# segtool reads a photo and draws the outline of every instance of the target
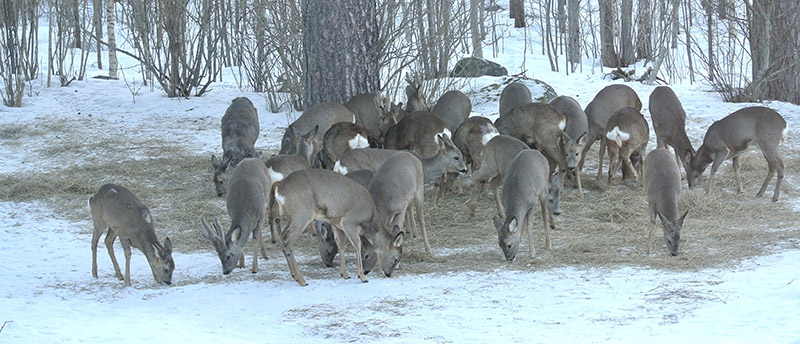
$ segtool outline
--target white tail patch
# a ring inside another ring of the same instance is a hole
[[[279,205],[284,206],[286,200],[284,196],[280,195],[278,188],[276,186],[275,193],[275,199],[278,203]]]
[[[349,141],[348,140],[348,144],[351,149],[362,148],[368,148],[369,146],[368,140],[363,136],[359,133],[354,137],[354,138]]]
[[[272,167],[269,167],[268,169],[268,173],[273,184],[282,180],[285,176],[282,174],[273,170]]]
[[[144,220],[149,224],[151,224],[153,223],[152,218],[149,211],[145,209],[142,211]]]
[[[482,135],[481,141],[483,145],[486,145],[490,139],[491,140],[494,137],[499,135],[499,132],[493,126],[490,130]]]
[[[784,142],[786,137],[787,137],[788,131],[788,123],[787,126],[783,129],[782,133],[782,137],[780,143],[781,145]]]
[[[347,168],[341,165],[340,161],[336,161],[334,166],[333,171],[339,173],[343,175],[347,174]]]
[[[613,129],[607,132],[606,137],[607,139],[615,141],[617,145],[621,145],[622,142],[627,141],[630,137],[630,135],[620,130],[618,126],[615,126]]]
[[[563,131],[566,127],[566,120],[563,120],[559,122],[558,127]]]
[[[444,128],[442,134],[446,135],[447,137],[452,139],[452,135],[450,130],[446,128]]]

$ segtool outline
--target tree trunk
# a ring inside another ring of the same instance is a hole
[[[651,0],[639,0],[637,22],[636,57],[639,59],[643,59],[652,60],[652,21]]]
[[[109,59],[109,77],[115,79],[118,77],[117,74],[118,63],[116,53],[115,26],[115,10],[114,8],[115,0],[106,0],[107,2],[106,19],[107,23],[107,27]]]
[[[750,11],[750,46],[752,53],[752,84],[750,88],[757,101],[766,99],[784,101],[800,104],[800,62],[796,59],[800,52],[800,37],[798,33],[800,17],[800,6],[795,2],[776,2],[765,0],[754,0]]]
[[[510,18],[515,19],[515,28],[521,28],[526,26],[525,19],[525,15],[524,0],[509,0],[509,12]]]
[[[352,96],[362,93],[377,92],[380,88],[380,80],[378,54],[377,0],[302,0],[303,17],[304,81],[303,104],[305,108],[324,102],[336,102],[344,105]]]
[[[619,59],[614,42],[615,34],[615,28],[617,24],[617,16],[616,1],[612,0],[599,0],[598,3],[599,7],[600,23],[601,49],[601,55],[602,65],[606,67],[619,67]]]
[[[95,30],[96,44],[97,63],[98,69],[102,70],[103,66],[102,61],[102,49],[101,40],[103,36],[102,31],[102,19],[103,11],[102,0],[93,0],[93,25]]]
[[[75,48],[82,49],[82,23],[79,12],[80,3],[79,0],[73,0],[71,4],[70,4],[72,12],[71,14],[72,18],[73,26],[73,32],[75,43]]]
[[[621,66],[627,66],[633,64],[635,61],[635,53],[632,33],[633,23],[633,0],[622,0],[621,15],[621,30],[620,35],[621,57]]]
[[[578,64],[581,62],[581,48],[580,41],[581,37],[580,24],[580,0],[568,0],[568,57],[571,63]]]
[[[671,34],[671,49],[677,49],[678,45],[679,23],[679,14],[680,0],[673,0],[672,3],[671,23],[672,27]]]
[[[481,14],[480,8],[483,2],[482,0],[471,0],[470,3],[470,16],[469,14],[471,32],[472,46],[473,51],[472,54],[473,57],[483,58],[482,49],[482,43],[483,37],[481,31],[480,25],[481,21],[480,12]]]

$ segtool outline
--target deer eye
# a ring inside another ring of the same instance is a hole
[[[507,246],[507,249],[511,249],[512,247],[511,243],[510,245],[509,243]]]
[[[458,161],[459,159],[459,157],[457,156],[453,158],[455,159],[454,160]]]

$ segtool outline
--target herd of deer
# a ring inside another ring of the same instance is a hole
[[[401,259],[405,233],[416,237],[419,222],[426,254],[431,254],[423,213],[424,183],[436,184],[435,197],[442,197],[454,175],[471,171],[476,190],[468,204],[472,215],[487,181],[492,188],[499,215],[494,217],[500,247],[507,261],[516,259],[522,230],[528,231],[529,255],[535,255],[531,228],[536,204],[540,205],[547,249],[551,247],[549,232],[561,211],[559,205],[562,188],[566,182],[574,183],[583,198],[580,176],[587,152],[598,139],[601,143],[597,178],[601,176],[604,152],[609,154],[608,189],[618,169],[637,186],[640,174],[649,206],[650,227],[647,253],[651,253],[657,216],[662,224],[665,244],[672,256],[679,254],[680,232],[688,210],[681,215],[677,207],[682,188],[680,166],[684,167],[689,187],[694,186],[699,176],[711,164],[706,193],[712,191],[714,175],[723,161],[731,159],[740,193],[739,158],[752,141],[759,147],[768,163],[768,175],[756,196],[761,196],[777,171],[773,201],[778,201],[784,168],[778,147],[787,134],[787,122],[774,110],[760,106],[741,109],[711,124],[699,149],[695,150],[685,132],[685,112],[672,89],[660,85],[650,94],[649,109],[659,148],[644,156],[649,137],[649,124],[640,112],[642,104],[634,90],[624,85],[611,85],[601,90],[584,110],[572,97],[560,96],[548,104],[532,102],[530,90],[523,83],[510,83],[501,93],[498,118],[494,123],[485,117],[471,116],[471,100],[459,91],[450,91],[441,96],[430,112],[423,98],[418,80],[408,79],[407,103],[396,105],[377,94],[358,94],[347,104],[323,103],[310,107],[286,129],[279,153],[263,161],[254,146],[260,132],[257,111],[249,99],[242,97],[234,99],[221,120],[223,158],[211,157],[217,196],[225,196],[230,225],[226,232],[215,217],[211,225],[202,217],[203,235],[214,245],[225,275],[244,264],[244,247],[249,237],[255,237],[251,272],[257,272],[258,249],[266,257],[260,228],[269,221],[272,243],[279,241],[293,278],[301,285],[306,285],[295,260],[292,245],[308,225],[313,225],[323,263],[331,267],[338,252],[341,276],[346,277],[344,250],[348,240],[356,250],[358,279],[367,282],[365,275],[377,265],[390,277]],[[105,242],[118,279],[123,279],[113,251],[113,241],[119,236],[126,258],[125,285],[130,285],[130,246],[144,252],[157,282],[170,283],[174,266],[170,239],[158,242],[149,210],[134,194],[120,185],[106,184],[89,201],[94,224],[92,276],[97,277],[96,254],[99,237],[107,230]],[[675,156],[666,149],[672,146]]]

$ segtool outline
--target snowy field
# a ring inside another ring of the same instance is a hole
[[[800,252],[796,244],[734,265],[691,272],[674,272],[643,267],[603,268],[566,267],[527,272],[509,269],[498,255],[496,270],[487,272],[403,274],[401,270],[390,279],[373,272],[366,284],[340,278],[332,269],[325,279],[306,276],[309,286],[300,288],[292,279],[277,247],[270,247],[270,259],[259,263],[262,271],[255,275],[240,269],[228,276],[220,275],[220,262],[210,245],[208,252],[186,253],[176,246],[174,286],[156,285],[143,255],[134,250],[130,288],[114,278],[110,260],[101,246],[98,253],[99,279],[91,277],[90,218],[87,207],[84,221],[70,221],[43,202],[5,202],[0,202],[0,295],[0,343],[105,342],[356,342],[553,342],[708,342],[775,343],[800,342]],[[167,99],[160,91],[141,90],[134,100],[124,82],[89,79],[63,87],[44,88],[41,81],[33,81],[33,96],[24,98],[22,109],[0,108],[0,126],[10,132],[25,127],[16,137],[0,139],[0,177],[59,171],[65,162],[89,168],[95,163],[131,159],[144,159],[161,148],[146,145],[153,140],[204,156],[219,152],[219,120],[232,97],[248,96],[259,109],[261,132],[257,149],[277,149],[288,115],[268,113],[260,95],[241,91],[230,81],[216,84],[207,96],[188,99]],[[705,130],[713,121],[749,104],[728,104],[704,85],[672,84],[688,115],[687,132],[697,148]],[[573,96],[584,106],[609,82],[589,66],[569,76],[550,72],[546,57],[527,55],[527,75],[550,83],[560,95]],[[766,105],[779,111],[789,123],[789,134],[782,148],[784,157],[797,154],[800,107],[774,101]],[[520,72],[523,48],[518,33],[505,41],[505,50],[494,60],[506,66],[512,74]],[[61,143],[60,130],[81,133],[83,149],[73,156],[50,155],[45,147]],[[473,113],[488,116],[497,115],[497,100],[481,103],[474,98]],[[654,86],[629,83],[639,94],[647,117],[647,99]],[[472,80],[464,90],[476,90],[502,79],[485,77]],[[797,193],[785,192],[781,200],[800,208]],[[124,137],[129,146],[115,147],[111,138]],[[797,185],[798,176],[786,174],[785,185]],[[133,66],[133,60],[121,60],[122,67]],[[90,76],[106,73],[90,67]],[[763,201],[768,202],[773,188],[772,183]],[[124,261],[121,248],[117,246],[118,260]],[[651,147],[656,140],[651,129]]]

